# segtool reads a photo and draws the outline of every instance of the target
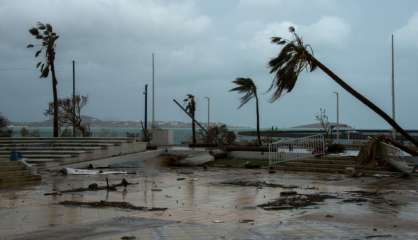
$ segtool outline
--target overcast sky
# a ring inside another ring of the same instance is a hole
[[[418,48],[418,0],[353,0],[349,1],[327,0],[220,0],[216,1],[198,0],[70,0],[0,0],[0,111],[12,121],[44,120],[43,112],[51,98],[51,79],[40,79],[35,67],[37,61],[33,56],[33,49],[27,49],[26,44],[35,42],[27,30],[39,21],[51,24],[60,37],[57,43],[56,65],[59,84],[59,96],[71,96],[71,60],[76,59],[77,91],[81,94],[89,96],[90,103],[86,108],[84,114],[107,120],[138,120],[143,118],[143,86],[151,83],[151,52],[156,54],[156,119],[188,121],[184,114],[171,102],[173,98],[180,100],[188,93],[196,94],[198,106],[198,118],[205,122],[207,109],[205,95],[211,98],[213,120],[236,125],[255,126],[255,106],[253,101],[238,110],[239,95],[227,91],[233,86],[231,81],[238,77],[250,77],[255,80],[261,94],[267,90],[273,77],[268,72],[267,63],[280,49],[269,42],[272,36],[289,36],[287,29],[291,24],[314,49],[315,55],[341,77],[387,112],[391,110],[390,85],[390,35],[395,32],[396,66],[397,121],[406,128],[418,128]],[[270,93],[261,95],[261,126],[267,128],[272,126],[287,127],[315,122],[315,115],[321,107],[326,109],[330,119],[335,121],[336,107],[334,91],[340,92],[341,121],[358,128],[387,128],[385,122],[338,86],[319,70],[313,73],[303,73],[294,90],[274,103],[269,103]]]

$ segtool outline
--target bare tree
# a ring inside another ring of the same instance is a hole
[[[51,73],[53,97],[53,133],[54,137],[58,137],[59,135],[58,103],[57,80],[55,72],[55,55],[56,41],[59,37],[53,30],[52,26],[49,24],[45,24],[38,22],[36,27],[31,28],[29,31],[35,38],[35,39],[40,41],[40,44],[31,44],[27,45],[28,48],[39,47],[35,54],[35,58],[43,55],[43,60],[38,62],[36,66],[41,72],[40,78],[47,78],[50,71]]]
[[[12,130],[8,128],[9,122],[7,118],[5,117],[0,113],[0,137],[11,137],[13,131]]]
[[[90,130],[87,124],[82,122],[81,110],[87,105],[88,101],[88,96],[84,96],[76,95],[74,99],[71,97],[60,99],[58,99],[58,104],[59,126],[62,127],[67,127],[72,126],[76,128],[80,132],[82,136],[90,136]],[[54,111],[54,103],[49,103],[49,108],[43,113],[47,116],[53,115]]]
[[[320,112],[315,116],[316,120],[317,120],[320,122],[321,126],[325,133],[325,137],[328,139],[331,136],[332,132],[332,126],[329,121],[328,118],[327,113],[326,115],[326,110],[322,108],[320,108]]]

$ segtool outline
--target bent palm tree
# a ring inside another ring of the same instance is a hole
[[[289,27],[289,31],[293,34],[295,39],[290,41],[279,37],[273,37],[271,42],[280,45],[284,45],[277,57],[274,58],[269,61],[270,73],[274,73],[275,77],[269,90],[275,89],[271,101],[273,102],[279,98],[285,91],[289,92],[292,91],[299,76],[302,71],[307,70],[311,72],[318,68],[319,68],[339,85],[381,117],[404,137],[418,147],[418,142],[411,136],[396,122],[387,114],[364,96],[355,90],[328,68],[313,56],[311,46],[308,44],[305,45],[300,37],[296,33],[294,27]]]
[[[232,82],[238,86],[229,90],[231,91],[235,91],[239,93],[244,94],[241,98],[241,102],[239,107],[237,108],[240,108],[250,101],[251,99],[255,98],[256,102],[256,106],[257,128],[257,136],[258,144],[261,145],[260,129],[259,108],[259,101],[257,92],[257,88],[254,82],[251,78],[238,78]]]
[[[58,116],[58,102],[57,83],[57,79],[55,73],[55,68],[54,64],[55,58],[55,42],[59,37],[53,30],[52,26],[49,24],[43,24],[38,22],[37,26],[32,28],[29,30],[30,34],[34,36],[38,40],[42,43],[36,46],[40,47],[35,54],[36,59],[44,50],[44,61],[37,62],[36,68],[40,68],[39,69],[41,73],[40,78],[47,78],[51,71],[52,79],[53,101],[53,133],[54,137],[58,137],[59,133]],[[30,44],[26,48],[32,48],[36,45]]]
[[[193,143],[195,146],[196,142],[196,138],[195,123],[195,118],[196,104],[195,100],[194,95],[190,94],[187,94],[186,99],[182,100],[186,103],[186,111],[188,112],[192,119],[192,133]]]

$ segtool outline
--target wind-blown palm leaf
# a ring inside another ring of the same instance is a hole
[[[269,91],[274,89],[273,96],[272,94],[271,102],[276,100],[283,95],[284,92],[288,92],[292,91],[295,85],[299,75],[303,70],[308,70],[312,71],[315,70],[316,66],[310,59],[308,56],[312,53],[311,49],[309,45],[304,45],[302,39],[300,38],[293,32],[295,36],[295,40],[290,41],[283,39],[279,37],[273,37],[271,41],[275,44],[281,45],[285,44],[281,50],[277,57],[274,58],[269,61],[270,73],[273,73],[275,76],[269,89]]]
[[[272,102],[278,99],[285,91],[289,92],[293,90],[300,73],[304,70],[314,71],[317,67],[320,69],[340,86],[372,110],[381,117],[404,137],[418,147],[418,141],[407,132],[392,118],[388,114],[367,98],[354,89],[326,66],[313,56],[313,52],[310,45],[304,45],[303,41],[296,33],[294,27],[289,27],[289,31],[294,35],[294,40],[290,41],[277,37],[272,37],[272,43],[280,45],[284,45],[277,57],[274,58],[269,61],[270,73],[274,73],[274,78],[268,91],[275,89],[271,99]]]
[[[239,93],[244,94],[240,99],[240,104],[238,108],[240,108],[243,106],[256,96],[256,92],[257,90],[256,86],[254,82],[251,78],[238,78],[232,82],[238,86],[229,90],[232,91],[230,92],[235,91]]]

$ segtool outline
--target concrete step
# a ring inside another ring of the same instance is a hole
[[[277,165],[273,167],[274,169],[286,171],[292,171],[299,172],[297,171],[308,172],[313,172],[330,173],[343,173],[345,172],[344,169],[325,168],[317,168],[298,166],[291,166],[281,165]]]
[[[0,178],[11,178],[19,176],[30,176],[31,174],[31,170],[27,169],[15,170],[8,171],[0,170]]]
[[[135,138],[121,137],[56,137],[58,138],[50,137],[12,137],[14,138],[6,137],[0,137],[0,141],[15,140],[51,140],[49,141],[56,140],[76,140],[80,141],[91,140],[103,140],[110,141],[114,140],[121,141],[133,141],[134,139]]]
[[[355,167],[355,165],[353,164],[330,164],[314,163],[296,162],[286,162],[288,163],[283,163],[282,165],[290,167],[301,167],[320,168],[325,168],[340,169],[344,169],[348,167]]]
[[[34,145],[10,146],[6,146],[0,145],[0,151],[10,151],[14,149],[19,150],[65,150],[69,151],[74,150],[87,150],[85,151],[92,150],[98,150],[102,149],[102,146],[85,146],[81,145],[81,146],[64,146],[44,145]]]
[[[27,168],[25,166],[16,164],[12,165],[13,164],[9,165],[4,165],[0,163],[0,172],[3,171],[8,171],[19,170],[23,170]]]
[[[69,142],[49,143],[29,142],[20,142],[18,143],[0,143],[0,147],[12,148],[29,147],[77,147],[75,148],[82,147],[98,147],[105,148],[111,146],[120,145],[120,143],[116,144],[112,143],[89,143]]]
[[[87,151],[79,150],[39,150],[18,150],[23,156],[28,155],[46,154],[53,155],[60,155],[64,154],[73,155],[78,155],[84,153],[88,152]],[[4,150],[0,150],[0,155],[5,156],[10,156],[11,152],[12,151]]]
[[[65,158],[69,158],[74,156],[70,154],[26,154],[22,157],[29,159],[41,158],[46,159],[50,158],[52,159]],[[8,156],[4,155],[2,156],[8,158]]]
[[[311,163],[326,164],[356,164],[356,161],[352,160],[338,160],[320,159],[301,159],[293,161],[296,162]],[[293,162],[292,160],[291,162]]]
[[[87,144],[92,143],[112,143],[117,144],[129,142],[133,142],[134,141],[120,140],[106,140],[102,139],[92,140],[75,140],[59,139],[55,139],[51,140],[47,139],[43,140],[29,139],[16,140],[14,139],[6,140],[0,139],[0,144],[7,144],[26,143],[83,143]]]
[[[0,188],[4,189],[5,188],[15,187],[20,186],[28,185],[37,184],[41,181],[41,176],[39,175],[30,175],[32,176],[27,176],[11,178],[1,178],[0,176]]]

